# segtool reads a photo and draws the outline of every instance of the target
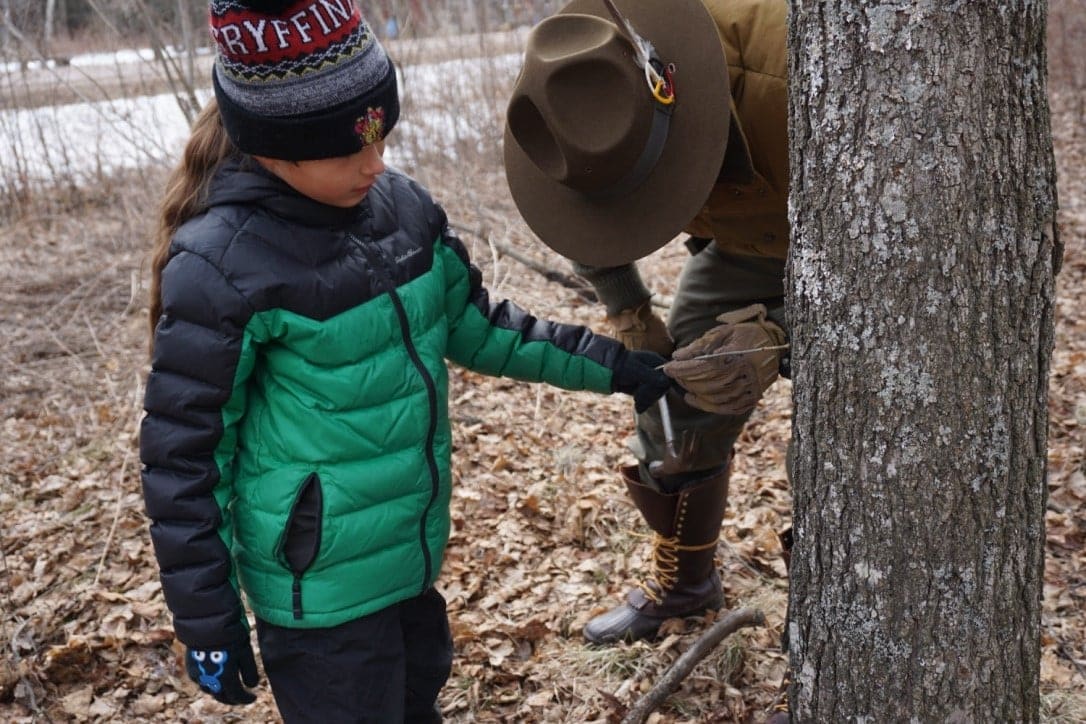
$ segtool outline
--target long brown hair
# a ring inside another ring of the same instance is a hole
[[[181,225],[205,209],[209,183],[222,161],[237,152],[223,126],[216,101],[213,97],[205,106],[195,121],[180,163],[171,173],[159,209],[151,256],[151,274],[149,320],[152,343],[155,328],[162,313],[161,280],[163,270],[168,260],[172,236]]]

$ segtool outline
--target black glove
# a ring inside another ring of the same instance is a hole
[[[613,368],[612,390],[627,394],[634,396],[635,410],[639,413],[644,412],[658,399],[666,393],[674,382],[659,368],[666,362],[665,358],[653,352],[644,350],[623,350],[619,355]]]
[[[259,679],[253,652],[250,644],[246,642],[221,649],[199,649],[187,648],[185,658],[187,675],[204,691],[210,694],[221,703],[233,705],[240,704],[249,704],[255,701],[255,695],[246,688],[256,686]]]

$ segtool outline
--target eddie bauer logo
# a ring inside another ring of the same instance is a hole
[[[400,255],[395,258],[396,264],[401,264],[415,256],[419,254],[423,250],[420,248],[415,248],[411,250]]]

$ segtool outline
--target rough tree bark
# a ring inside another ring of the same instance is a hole
[[[1061,255],[1055,228],[1055,178],[1046,86],[1045,1],[793,1],[789,41],[793,242],[789,268],[795,404],[792,461],[796,534],[791,569],[790,624],[793,717],[797,721],[1037,721],[1039,705],[1039,643],[1044,535],[1047,379],[1053,338],[1054,278]]]

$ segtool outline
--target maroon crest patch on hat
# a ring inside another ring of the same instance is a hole
[[[385,129],[385,111],[383,107],[373,108],[371,107],[367,109],[366,115],[358,118],[355,125],[355,132],[366,146],[378,142],[384,137]]]

